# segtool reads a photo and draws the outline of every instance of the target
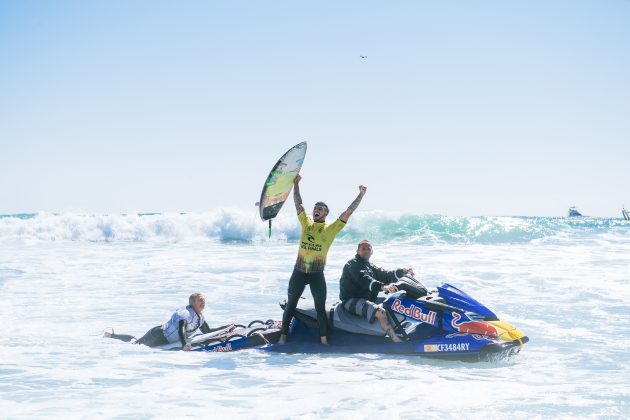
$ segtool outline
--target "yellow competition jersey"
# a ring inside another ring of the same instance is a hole
[[[336,236],[344,227],[345,223],[338,219],[331,224],[327,224],[319,222],[314,222],[304,211],[297,215],[302,228],[300,242],[300,246],[296,263],[296,268],[305,273],[318,272],[322,272],[325,266],[328,251]]]

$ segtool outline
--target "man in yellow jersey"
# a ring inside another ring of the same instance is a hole
[[[342,213],[336,221],[330,224],[326,224],[325,219],[329,212],[327,204],[318,201],[313,208],[312,220],[306,215],[299,189],[300,178],[299,174],[294,181],[294,199],[298,216],[301,226],[300,246],[295,267],[289,282],[287,303],[283,315],[283,328],[278,344],[285,344],[290,324],[293,318],[297,304],[306,286],[309,285],[315,304],[319,326],[320,337],[322,344],[327,344],[327,332],[328,326],[325,305],[327,292],[324,271],[328,251],[337,234],[342,230],[349,218],[359,205],[366,192],[366,187],[362,185],[359,188],[359,194],[346,211]]]

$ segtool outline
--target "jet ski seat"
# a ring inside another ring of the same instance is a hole
[[[377,322],[369,323],[367,319],[350,313],[344,308],[341,302],[336,302],[330,310],[328,319],[330,328],[353,333],[377,336],[384,336],[386,335]],[[306,317],[308,322],[317,325],[317,316],[314,304],[311,300],[301,299],[300,300],[296,309],[296,314],[302,320]],[[394,314],[402,324],[406,331],[410,334],[411,330],[407,331],[409,329],[415,329],[415,324],[403,322],[405,317],[399,314]]]

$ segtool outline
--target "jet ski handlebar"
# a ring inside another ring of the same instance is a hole
[[[414,300],[427,295],[428,291],[426,287],[418,280],[411,276],[406,275],[393,284],[399,290],[405,291],[407,297]]]

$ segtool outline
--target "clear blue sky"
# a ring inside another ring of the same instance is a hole
[[[291,146],[306,139],[310,144],[303,172],[303,196],[307,203],[323,198],[335,212],[343,210],[356,194],[359,182],[369,186],[362,208],[456,215],[562,215],[572,203],[591,215],[618,215],[622,202],[630,207],[630,2],[621,0],[589,1],[478,1],[422,2],[346,1],[132,2],[0,1],[0,213],[82,210],[89,212],[163,211],[202,211],[231,206],[249,208],[257,201],[264,178],[276,159]]]

